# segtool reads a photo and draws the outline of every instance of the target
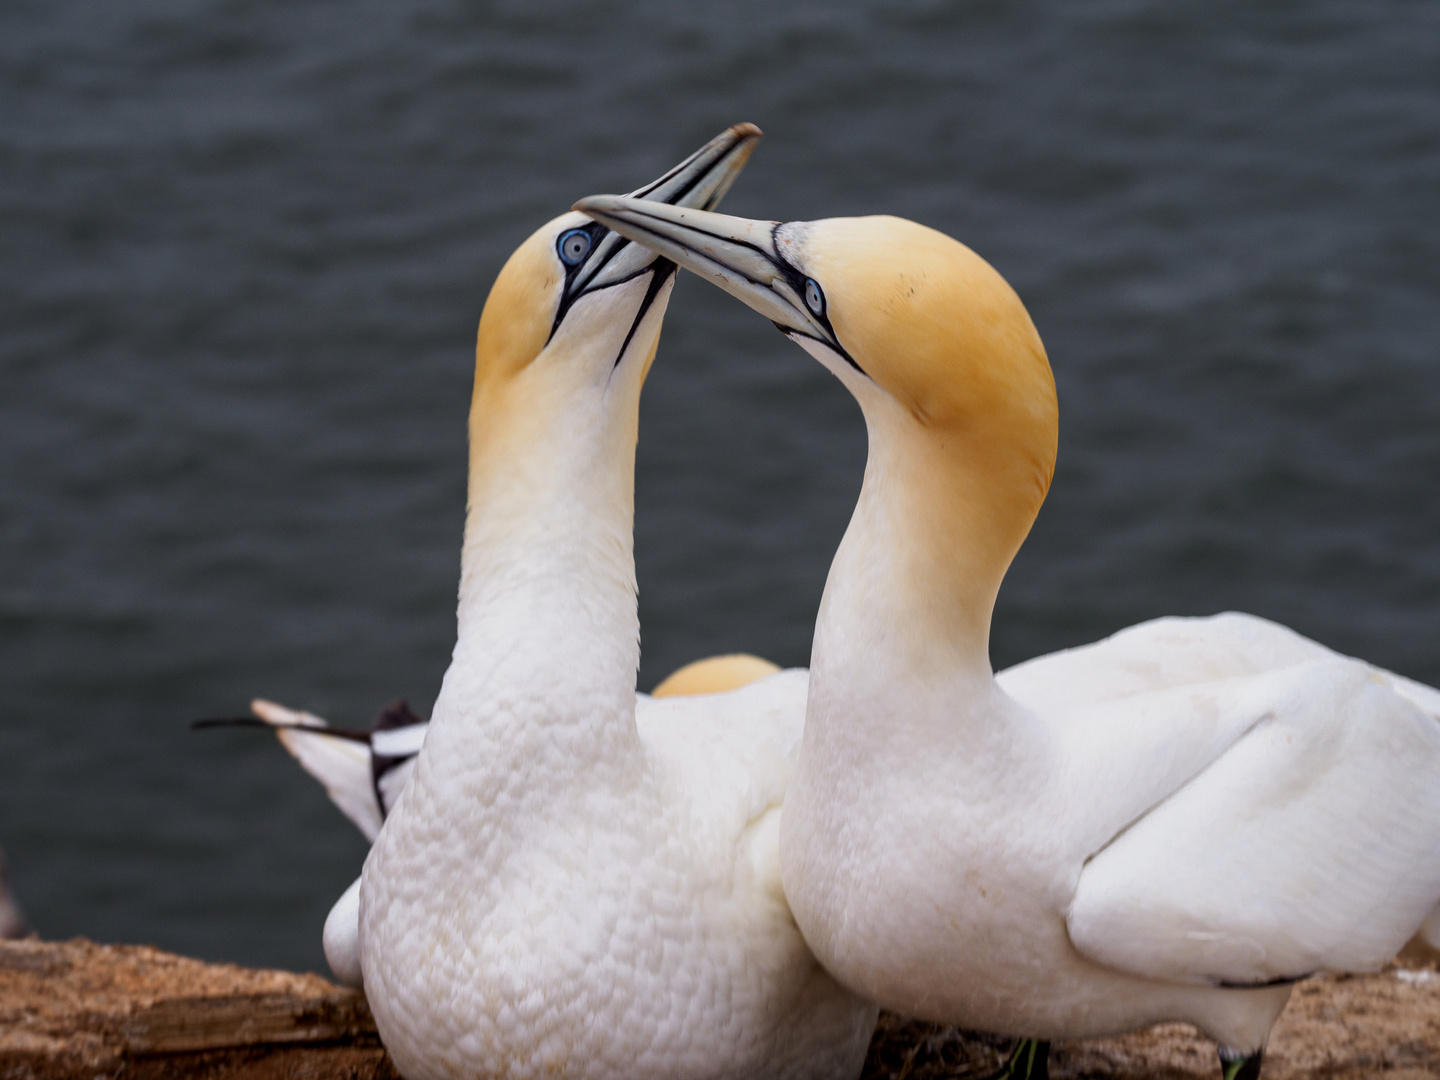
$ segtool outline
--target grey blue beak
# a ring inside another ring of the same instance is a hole
[[[599,195],[579,200],[573,208],[731,293],[772,322],[786,334],[804,336],[823,343],[853,364],[838,340],[826,314],[823,290],[786,257],[788,225],[724,215],[688,206],[668,205],[631,196]]]
[[[760,129],[751,123],[740,123],[729,128],[658,179],[636,190],[630,197],[679,206],[711,209],[719,203],[739,175],[762,136]],[[566,285],[566,301],[557,317],[557,324],[568,306],[585,293],[627,280],[647,270],[654,262],[654,254],[647,249],[631,247],[623,233],[596,229],[591,252]]]

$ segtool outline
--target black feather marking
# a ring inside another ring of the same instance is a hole
[[[372,789],[382,821],[389,815],[381,787],[381,780],[399,765],[413,758],[416,754],[393,756],[375,753],[372,748],[371,765]],[[423,720],[414,714],[403,699],[397,698],[384,708],[377,717],[372,730],[376,732],[389,731],[424,724]]]
[[[677,269],[676,264],[664,258],[657,258],[648,269],[653,270],[654,274],[620,349],[611,371],[619,366],[641,322],[655,300],[664,284]]]
[[[386,731],[426,723],[413,712],[403,698],[396,698],[379,713],[371,731]]]
[[[1264,981],[1238,981],[1218,980],[1216,985],[1223,988],[1244,989],[1255,989],[1273,987],[1291,984],[1312,976],[1314,971],[1300,975],[1279,977]]]

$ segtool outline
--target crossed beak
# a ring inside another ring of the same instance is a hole
[[[726,290],[775,324],[783,333],[811,338],[829,346],[853,365],[825,315],[822,299],[816,312],[807,304],[807,286],[814,284],[781,254],[783,223],[747,219],[684,206],[668,205],[631,196],[600,195],[583,198],[572,207],[620,234]],[[821,296],[817,290],[808,295]]]

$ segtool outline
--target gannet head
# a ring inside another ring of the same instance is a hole
[[[663,315],[674,280],[674,264],[574,211],[545,224],[520,245],[503,267],[486,300],[477,332],[475,380],[471,414],[471,505],[493,505],[497,492],[542,491],[566,467],[569,485],[585,487],[590,481],[576,472],[591,462],[601,496],[611,487],[622,494],[634,480],[620,458],[634,450],[640,390],[656,351]],[[752,124],[733,126],[662,177],[635,192],[658,203],[707,208],[717,204],[746,163],[762,133]]]
[[[884,216],[784,223],[757,221],[617,196],[595,196],[577,202],[576,209],[718,285],[761,313],[838,376],[861,403],[871,436],[870,464],[858,514],[872,512],[875,536],[889,530],[888,560],[898,547],[913,589],[927,589],[946,612],[954,611],[956,591],[973,613],[969,635],[988,630],[989,611],[1001,578],[1039,511],[1053,474],[1058,431],[1054,382],[1040,337],[1016,293],[992,267],[962,243],[915,222]],[[904,529],[878,524],[877,505]],[[954,590],[936,589],[947,577],[956,581]]]
[[[535,365],[576,385],[608,383],[623,362],[648,364],[647,348],[658,336],[655,302],[673,274],[673,265],[575,212],[554,219],[536,231],[510,256],[494,283],[482,311],[476,342],[476,399],[509,385]]]
[[[639,355],[648,367],[649,352],[639,328],[654,311],[659,295],[675,270],[673,264],[580,213],[570,212],[539,228],[512,254],[495,281],[482,313],[477,336],[477,391],[511,380],[540,359],[564,355],[575,366],[592,365],[591,375],[609,379],[622,362]],[[727,130],[660,178],[630,196],[667,204],[708,209],[718,204],[745,165],[762,133],[753,124],[738,124]],[[659,318],[653,318],[653,332],[645,336],[652,339],[658,335]]]
[[[867,407],[878,387],[920,426],[937,430],[989,427],[996,416],[1032,429],[1042,443],[1056,425],[1054,383],[1042,343],[1021,301],[1004,279],[968,247],[935,230],[907,220],[885,216],[784,223],[744,219],[682,207],[663,207],[631,197],[595,196],[579,201],[575,208],[700,275],[746,302],[836,373]]]

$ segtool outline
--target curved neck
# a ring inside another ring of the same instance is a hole
[[[519,769],[562,785],[598,760],[616,760],[617,746],[639,752],[634,722],[635,679],[639,661],[639,633],[633,551],[633,478],[639,391],[619,375],[610,390],[568,385],[542,358],[502,384],[477,384],[470,422],[470,473],[458,612],[457,642],[427,740],[464,756],[468,767],[487,771]],[[441,732],[465,732],[460,743]]]
[[[954,702],[957,692],[988,693],[992,678],[987,645],[994,603],[1004,574],[1032,525],[1049,484],[1054,461],[1055,433],[1053,414],[978,416],[942,427],[927,423],[860,376],[846,376],[866,415],[870,447],[861,495],[828,577],[817,626],[812,667],[812,701],[833,701],[848,714],[894,698],[896,686],[934,688],[938,702]]]

